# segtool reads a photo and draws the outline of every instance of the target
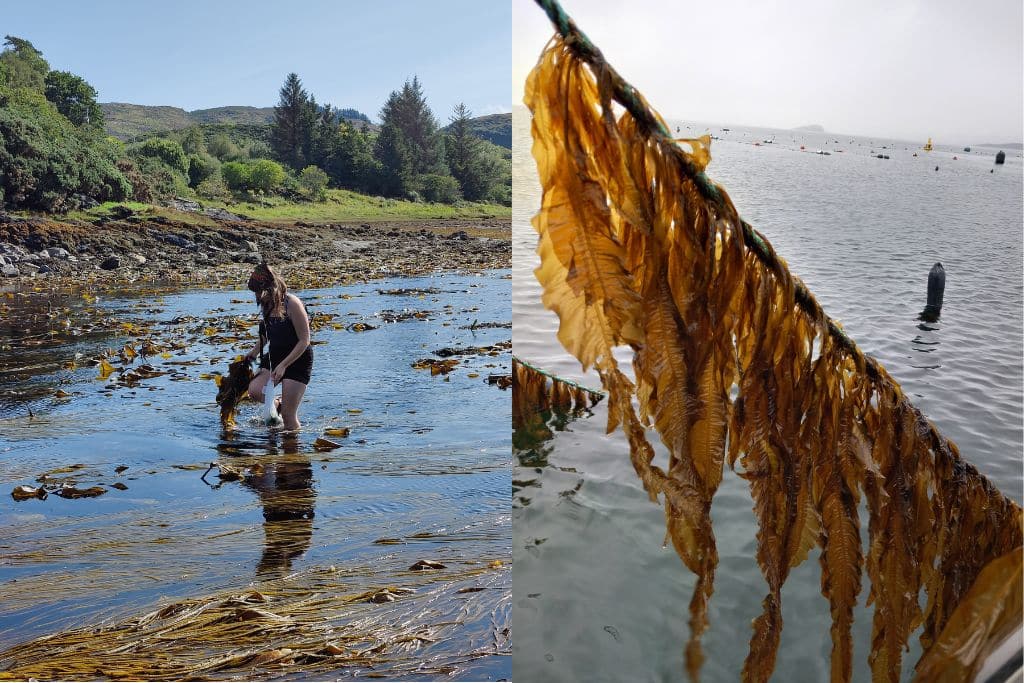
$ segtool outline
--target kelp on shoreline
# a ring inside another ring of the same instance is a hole
[[[392,585],[373,585],[370,581],[380,576],[384,567],[319,568],[261,583],[249,590],[224,592],[169,603],[140,616],[102,625],[63,631],[14,646],[0,654],[0,680],[52,679],[73,680],[201,680],[336,672],[342,669],[365,676],[451,675],[478,657],[510,655],[510,603],[508,566],[499,561],[459,562],[447,570],[419,571],[390,567],[386,573]],[[457,630],[462,635],[457,641],[451,637]]]
[[[629,441],[632,463],[652,501],[663,497],[668,533],[679,556],[698,579],[690,606],[691,639],[686,649],[686,670],[695,680],[703,659],[700,643],[718,561],[710,509],[726,461],[749,481],[758,525],[757,559],[770,589],[756,620],[743,679],[765,682],[773,670],[782,627],[781,588],[789,573],[816,546],[821,547],[822,589],[832,612],[832,681],[849,681],[852,671],[851,624],[864,570],[870,581],[869,604],[875,604],[870,661],[874,680],[898,681],[902,652],[912,632],[923,624],[921,678],[936,670],[937,643],[948,656],[938,662],[972,673],[1021,617],[1006,610],[1020,601],[1021,509],[983,478],[911,403],[884,369],[846,338],[763,238],[741,220],[726,192],[706,178],[710,139],[672,141],[657,130],[668,130],[634,89],[625,84],[582,35],[553,39],[528,80],[525,100],[532,113],[533,152],[544,192],[542,206],[533,223],[538,233],[543,304],[560,316],[559,342],[587,368],[595,366],[608,393],[608,432],[621,426]],[[635,383],[620,370],[612,350],[620,345],[632,347]],[[670,454],[667,467],[656,464],[646,429],[653,426]],[[863,496],[869,513],[867,553],[863,549],[857,508]],[[961,629],[964,624],[988,623],[981,639]],[[612,97],[631,105],[619,116]],[[976,581],[980,575],[998,578],[992,586]],[[917,601],[922,588],[929,599],[923,611]],[[1001,571],[986,571],[1000,557]],[[647,112],[639,120],[629,109]],[[994,592],[1009,599],[990,600]]]

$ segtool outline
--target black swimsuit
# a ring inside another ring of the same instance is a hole
[[[285,313],[283,318],[270,317],[264,314],[263,319],[260,323],[260,338],[269,340],[270,345],[268,365],[267,354],[261,354],[260,368],[277,367],[291,352],[299,341],[294,325],[288,315],[287,310],[288,300],[286,296],[284,304]],[[313,360],[312,348],[310,345],[286,370],[283,378],[294,380],[306,385],[310,382]]]

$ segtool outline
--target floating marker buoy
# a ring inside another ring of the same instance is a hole
[[[1005,154],[1003,151],[999,151],[995,158],[995,162],[998,166],[1004,164],[1005,160]]]
[[[936,166],[935,169],[935,171],[938,171],[939,170],[939,166]]]
[[[936,263],[929,272],[927,291],[927,298],[926,307],[919,316],[919,319],[928,322],[935,322],[939,319],[943,302],[944,289],[945,283],[945,272],[941,263]]]
[[[958,160],[958,157],[957,156],[953,156],[953,160]]]

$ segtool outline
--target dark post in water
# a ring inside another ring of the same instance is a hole
[[[995,164],[1000,165],[1005,164],[1005,154],[1001,149],[997,154],[995,158]]]
[[[929,272],[927,291],[927,301],[926,306],[920,315],[918,319],[928,322],[935,322],[939,319],[942,307],[945,282],[945,272],[941,263],[936,263]]]

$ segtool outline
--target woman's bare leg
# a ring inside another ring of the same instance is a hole
[[[264,368],[258,371],[258,372],[251,381],[249,385],[248,392],[249,396],[254,400],[260,403],[264,402],[264,391],[270,371]]]
[[[297,430],[301,428],[297,415],[298,408],[302,398],[306,390],[306,385],[300,382],[289,379],[283,379],[281,384],[282,388],[282,392],[280,408],[282,418],[284,422],[284,428],[287,430]]]

